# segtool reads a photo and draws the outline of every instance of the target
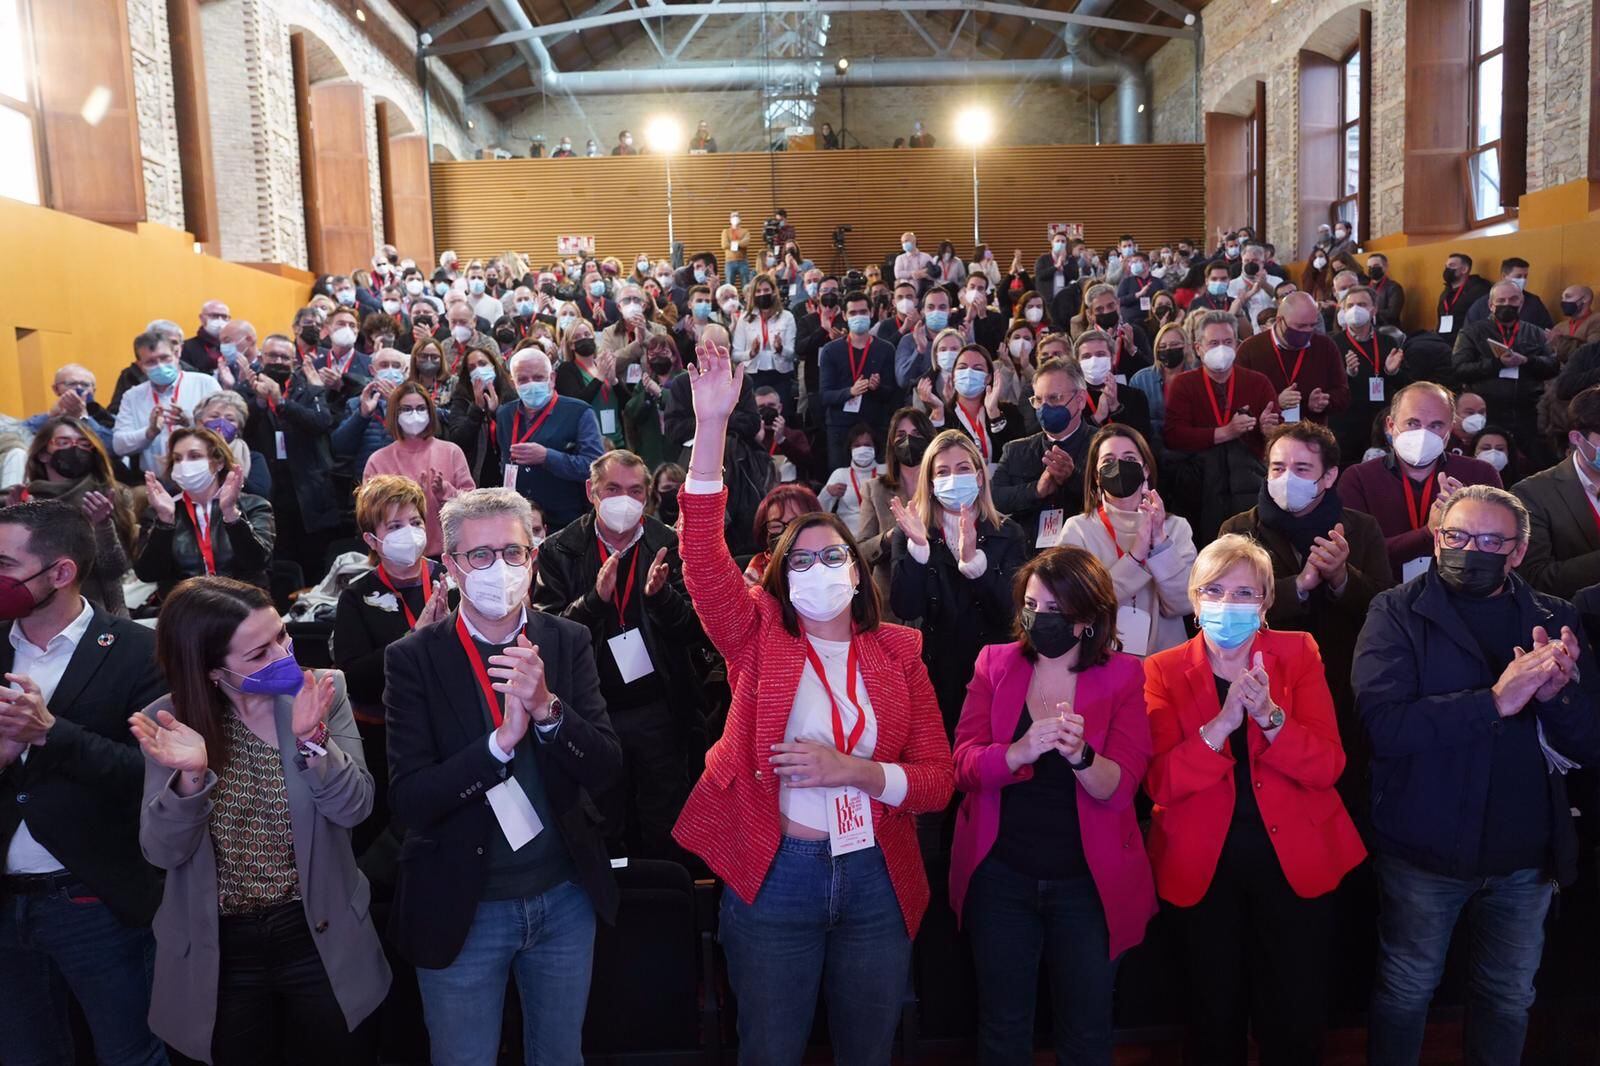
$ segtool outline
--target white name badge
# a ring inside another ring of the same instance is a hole
[[[1140,297],[1140,306],[1142,310],[1147,311],[1151,310],[1152,302],[1150,297]]]
[[[1432,556],[1420,556],[1404,563],[1402,567],[1402,582],[1408,582],[1427,572],[1432,562]]]
[[[1369,381],[1369,402],[1385,402],[1385,389],[1384,380],[1380,377],[1372,377],[1368,379]]]
[[[639,384],[642,379],[643,373],[643,368],[641,364],[635,363],[627,367],[625,378],[625,382],[630,385],[634,385]]]
[[[1035,543],[1036,548],[1048,548],[1057,546],[1064,523],[1064,510],[1060,508],[1053,508],[1040,512],[1038,530]]]
[[[736,241],[732,241],[730,244],[730,251],[735,252],[739,250],[740,246],[740,242]]]
[[[519,850],[542,832],[543,826],[526,794],[516,779],[511,777],[486,792],[486,797],[508,843],[513,851]]]
[[[1301,419],[1301,409],[1298,405],[1296,406],[1283,409],[1282,414],[1282,421],[1285,423],[1298,423]]]
[[[1127,385],[1127,375],[1119,373],[1113,375],[1114,380],[1120,385]]]
[[[1438,332],[1443,333],[1448,333],[1453,331],[1453,315],[1447,314],[1440,316],[1439,321]]]
[[[831,855],[836,856],[847,854],[874,846],[875,841],[870,802],[866,794],[856,788],[847,786],[827,789],[825,794]]]
[[[627,630],[608,639],[607,643],[622,680],[626,684],[653,673],[653,665],[640,631],[636,628]]]
[[[1141,658],[1147,654],[1150,628],[1150,614],[1132,604],[1119,606],[1116,621],[1118,638],[1122,646],[1121,651]]]
[[[1502,367],[1498,373],[1498,378],[1509,379],[1518,379],[1520,376],[1520,366],[1513,366],[1509,367]]]
[[[515,488],[517,484],[518,475],[520,468],[518,464],[514,463],[507,463],[504,468],[503,475],[503,487]]]
[[[616,431],[616,411],[610,407],[599,410],[599,423],[602,434],[607,436],[614,435]]]
[[[275,432],[275,452],[277,460],[287,460],[286,440],[284,432],[280,430]]]
[[[847,400],[843,406],[842,410],[847,413],[857,413],[861,410],[862,404],[862,395],[856,395]]]

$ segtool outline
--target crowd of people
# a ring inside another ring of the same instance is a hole
[[[1320,1061],[1336,941],[1376,942],[1367,1035],[1372,1063],[1416,1063],[1457,918],[1470,915],[1467,1058],[1519,1062],[1553,894],[1579,874],[1573,808],[1589,809],[1600,742],[1593,629],[1600,610],[1600,334],[1590,288],[1567,287],[1554,320],[1514,257],[1492,284],[1451,254],[1428,330],[1401,332],[1407,294],[1341,222],[1316,242],[1296,278],[1248,228],[1144,249],[1129,235],[1099,253],[1060,234],[1034,260],[924,251],[912,232],[879,264],[837,277],[804,259],[782,211],[775,241],[731,218],[719,248],[688,259],[406,259],[389,246],[354,274],[323,277],[291,322],[255,325],[206,300],[193,330],[152,320],[110,390],[76,363],[56,371],[52,406],[0,434],[0,619],[6,688],[0,688],[0,1063],[70,1061],[69,995],[103,1063],[368,1063],[394,965],[415,970],[434,1064],[495,1062],[508,974],[520,997],[525,1062],[580,1063],[596,923],[617,916],[614,859],[669,860],[722,884],[718,923],[744,1062],[799,1063],[821,998],[838,1062],[887,1063],[935,870],[977,966],[978,1062],[1030,1063],[1041,966],[1058,1062],[1109,1063],[1116,973],[1165,911],[1185,963],[1190,1060],[1290,1064]],[[1339,905],[1356,875],[1375,883],[1375,909]]]

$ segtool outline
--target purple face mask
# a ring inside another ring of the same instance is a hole
[[[1292,328],[1285,324],[1283,330],[1283,339],[1286,346],[1295,350],[1303,349],[1309,346],[1315,334],[1315,330],[1300,330]]]
[[[286,655],[269,663],[248,675],[238,675],[244,678],[238,689],[241,693],[261,695],[296,695],[303,686],[304,680],[302,669],[295,659],[292,642],[289,641]]]
[[[207,419],[203,425],[219,435],[227,443],[231,444],[237,435],[237,429],[230,420],[223,418]]]

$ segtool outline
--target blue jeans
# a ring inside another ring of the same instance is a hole
[[[721,896],[719,938],[724,948],[737,1005],[740,1064],[788,1066],[802,1061],[815,1014],[819,987],[826,999],[834,1063],[838,1066],[885,1066],[909,986],[910,940],[880,849],[875,847],[834,858],[827,842],[784,837],[754,903],[746,904],[729,888]]]
[[[448,968],[416,970],[429,1034],[432,1066],[491,1066],[497,1061],[507,975],[515,975],[523,1015],[525,1064],[543,1066],[580,1066],[582,1033],[590,984],[596,919],[590,900],[582,889],[568,881],[538,896],[480,902],[463,948]]]
[[[725,275],[726,283],[738,286],[741,290],[741,300],[743,299],[742,290],[753,275],[747,260],[738,260],[728,259],[725,265]]]
[[[1534,979],[1542,956],[1545,919],[1552,896],[1552,884],[1539,870],[1529,869],[1502,876],[1458,879],[1432,873],[1399,859],[1380,855],[1374,860],[1380,888],[1379,958],[1369,1021],[1369,1062],[1374,1066],[1416,1064],[1420,1054],[1429,1003],[1442,975],[1453,928],[1464,908],[1468,912],[1470,933],[1468,1010],[1464,1028],[1465,1062],[1471,1066],[1514,1066],[1521,1061],[1529,1010],[1535,999]]]
[[[69,1023],[69,993],[78,1001],[87,1020],[97,1061],[104,1066],[165,1066],[168,1060],[162,1044],[147,1027],[155,943],[149,928],[126,926],[82,884],[69,882],[48,892],[0,896],[0,1061],[7,1066],[68,1066],[76,1061]]]
[[[983,861],[974,873],[965,905],[964,919],[973,947],[979,999],[979,1062],[985,1066],[1034,1063],[1034,1025],[1041,955],[1048,966],[1056,1063],[1077,1066],[1111,1063],[1113,1043],[1113,991],[1118,960],[1109,959],[1109,933],[1096,886],[1089,876],[1047,881],[1028,878],[992,856]]]

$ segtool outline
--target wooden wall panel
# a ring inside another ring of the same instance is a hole
[[[220,254],[221,242],[202,31],[198,0],[168,0],[167,7],[174,87],[174,113],[181,150],[180,157],[185,223],[195,240],[204,245],[210,254]]]
[[[777,206],[786,208],[803,252],[826,269],[832,262],[831,232],[838,224],[855,227],[847,236],[851,264],[860,268],[898,249],[902,231],[915,230],[924,249],[950,238],[965,258],[972,252],[972,156],[966,149],[899,150],[881,149],[843,152],[743,153],[672,157],[674,229],[687,254],[717,249],[729,210],[739,210],[745,228],[756,228]],[[1145,245],[1204,235],[1204,148],[1199,144],[1007,147],[979,153],[981,237],[1005,267],[1016,248],[1028,263],[1046,247],[1047,222],[1082,223],[1089,242],[1103,249],[1129,231]],[[432,164],[434,236],[438,249],[452,248],[464,258],[518,250],[548,261],[559,235],[593,235],[600,255],[667,254],[665,158],[642,157],[442,162]]]
[[[1318,225],[1331,224],[1330,208],[1333,201],[1342,197],[1341,81],[1343,76],[1343,64],[1314,51],[1302,50],[1299,54],[1299,131],[1300,151],[1298,163],[1299,232],[1296,249],[1308,248],[1316,241]]]
[[[1215,246],[1214,235],[1218,229],[1232,230],[1250,219],[1251,190],[1247,186],[1250,144],[1249,133],[1252,122],[1251,118],[1220,112],[1206,112],[1205,117],[1205,174],[1204,179],[1206,222],[1203,236],[1205,248]]]
[[[1409,0],[1407,8],[1407,71],[1406,75],[1404,207],[1403,228],[1407,234],[1458,233],[1468,227],[1464,154],[1469,149],[1470,93],[1463,91],[1470,79],[1471,7],[1467,0]]]
[[[48,205],[54,208],[104,223],[131,224],[145,219],[144,184],[134,92],[125,0],[37,0],[30,6],[42,119],[44,159],[48,177]],[[89,123],[82,114],[93,93],[109,92],[109,104],[96,124]]]
[[[389,162],[390,194],[393,202],[391,240],[402,256],[414,258],[419,264],[436,262],[434,249],[432,208],[425,137],[420,133],[412,133],[389,138]]]
[[[369,263],[374,251],[365,114],[365,92],[360,84],[351,80],[340,79],[312,84],[309,95],[313,148],[316,159],[316,195],[320,210],[321,246],[325,265],[313,265],[314,271],[346,273]]]

